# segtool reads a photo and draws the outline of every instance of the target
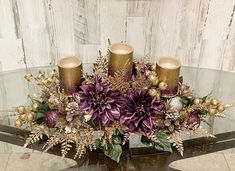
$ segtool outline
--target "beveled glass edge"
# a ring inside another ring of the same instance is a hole
[[[44,69],[57,68],[57,65],[50,65],[46,66],[39,66],[26,68],[22,68],[13,70],[9,70],[0,72],[0,76],[2,74],[9,74],[7,73],[11,74],[15,72],[23,72],[23,71],[27,72],[31,70],[38,69],[38,70],[41,69],[41,70]],[[184,65],[181,66],[183,70],[188,69],[193,69],[197,70],[196,69],[200,70],[209,71],[221,72],[228,73],[234,73],[235,75],[235,71],[217,70],[219,69],[202,68],[193,66],[182,66]],[[83,63],[83,67],[93,67],[93,63]]]

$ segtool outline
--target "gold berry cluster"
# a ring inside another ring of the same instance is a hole
[[[147,77],[148,82],[152,85],[151,86],[148,91],[150,95],[158,98],[159,100],[160,98],[160,90],[165,90],[167,88],[168,84],[160,80],[159,79],[156,72],[156,64],[154,64],[151,66],[151,70],[147,70],[146,69],[145,74]]]
[[[46,77],[45,72],[43,71],[39,71],[39,72],[38,76],[34,78],[37,83],[37,85],[38,85],[45,88],[50,88],[55,82],[58,75],[58,73],[56,69],[53,69],[49,77]],[[28,81],[30,82],[33,78],[33,75],[30,73],[27,74],[23,77]]]
[[[205,103],[207,108],[210,115],[215,115],[224,111],[224,110],[229,108],[233,106],[232,104],[223,104],[217,99],[213,98],[209,98],[205,100]]]
[[[15,109],[15,111],[19,114],[17,119],[14,124],[16,127],[20,127],[24,124],[29,123],[31,125],[33,122],[35,118],[33,113],[32,110],[35,109],[35,111],[37,107],[38,107],[36,103],[33,103],[32,105],[32,109],[28,107],[22,106],[20,106]]]

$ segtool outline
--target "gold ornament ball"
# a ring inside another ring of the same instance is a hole
[[[222,105],[220,104],[217,108],[219,112],[223,112],[225,109],[224,105]]]
[[[154,64],[151,66],[151,70],[154,71],[156,70],[156,64]]]
[[[148,76],[148,81],[152,84],[156,82],[158,78],[154,75],[152,74]]]
[[[34,115],[31,113],[30,112],[27,116],[27,120],[30,122],[32,122],[34,119]]]
[[[148,90],[150,96],[156,96],[158,94],[156,89],[152,89],[154,88],[150,89],[149,88],[149,92]]]
[[[217,110],[213,108],[210,108],[209,110],[209,114],[214,115],[217,113]]]
[[[32,110],[35,111],[37,110],[39,106],[38,103],[33,103],[32,106]]]
[[[211,102],[212,105],[217,106],[219,103],[220,102],[216,99],[212,99]]]
[[[160,82],[158,86],[160,90],[165,90],[167,88],[167,84],[164,82]]]
[[[25,111],[25,106],[20,106],[17,108],[17,112],[21,114],[23,114]]]
[[[157,86],[159,83],[158,77],[155,82],[152,83],[153,86]]]
[[[194,104],[196,104],[196,105],[201,103],[201,99],[197,98],[194,99]]]
[[[17,128],[18,126],[18,128],[22,126],[22,121],[18,119],[17,119],[14,124]]]
[[[21,121],[25,121],[26,117],[26,114],[21,114],[19,117],[19,118]]]

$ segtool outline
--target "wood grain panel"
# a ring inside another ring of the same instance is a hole
[[[23,49],[25,57],[25,62],[28,67],[34,66],[49,65],[50,61],[50,54],[49,41],[49,36],[46,30],[45,14],[43,1],[39,0],[26,0],[28,1],[22,0],[17,0],[17,4],[19,12],[19,17],[22,34],[22,41]]]
[[[6,1],[2,0],[0,2],[0,38],[16,38],[15,31],[15,24],[13,14],[12,8],[12,4],[11,1],[5,0]]]
[[[59,58],[69,55],[79,55],[83,57],[84,62],[93,62],[97,55],[99,49],[106,53],[108,44],[106,39],[110,38],[112,42],[128,41],[134,46],[137,59],[148,54],[154,62],[160,56],[170,55],[171,56],[176,56],[181,59],[183,65],[235,71],[234,44],[235,27],[234,22],[235,0],[217,1],[219,0],[196,0],[192,1],[184,0],[94,0],[17,0],[0,0],[0,34],[1,42],[5,42],[2,48],[0,48],[0,60],[3,60],[3,70],[8,70],[33,66],[55,64]],[[13,64],[7,64],[5,58],[10,55]],[[18,49],[14,53],[18,55],[12,55],[10,41],[14,45],[13,49]]]
[[[100,3],[100,11],[99,9],[100,15],[100,48],[104,54],[107,50],[108,42],[107,40],[109,37],[112,42],[119,42],[124,41],[126,40],[127,14],[126,15],[127,9],[127,1],[125,0],[101,0]]]

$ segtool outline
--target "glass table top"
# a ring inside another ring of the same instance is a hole
[[[15,118],[9,110],[13,107],[28,103],[27,95],[39,92],[39,89],[34,85],[30,83],[30,84],[24,79],[24,75],[27,73],[37,74],[39,70],[42,70],[49,74],[50,72],[56,66],[48,66],[44,67],[37,67],[4,72],[0,72],[0,125],[8,125],[12,126]],[[234,87],[235,83],[235,73],[230,72],[206,69],[189,67],[181,67],[181,73],[184,83],[191,87],[197,95],[204,96],[212,92],[212,95],[216,97],[225,103],[235,103],[235,91]],[[127,164],[133,165],[142,169],[142,167],[148,170],[147,168],[151,168],[166,167],[170,161],[173,161],[179,158],[178,154],[174,154],[170,155],[165,153],[154,154],[148,155],[141,152],[141,158],[138,154],[137,157],[132,157],[128,154],[118,165],[109,160],[98,153],[87,154],[86,167],[82,166],[79,166],[81,170],[89,170],[87,165],[94,167],[97,171],[98,166],[105,165],[108,169],[113,168],[116,170],[123,170],[124,165],[127,166]],[[235,107],[223,112],[227,117],[222,119],[218,118],[213,119],[208,117],[208,121],[211,126],[203,125],[203,127],[213,134],[218,134],[220,141],[235,138],[231,135],[235,130]],[[130,149],[134,149],[132,154],[135,155],[137,151],[141,151],[140,147],[143,147],[139,142],[139,137],[132,137],[130,141]],[[84,64],[83,67],[84,73],[92,73],[92,64]],[[189,157],[192,156],[192,147],[185,151],[185,157]],[[183,135],[183,139],[190,140],[197,137]],[[219,149],[226,149],[227,147],[219,147]],[[195,139],[199,142],[203,140],[200,139]],[[230,143],[227,148],[232,148]],[[197,155],[196,151],[193,155]],[[186,141],[187,144],[190,141]],[[199,156],[202,153],[198,153]]]
[[[184,83],[188,85],[193,89],[196,94],[200,96],[204,96],[210,93],[214,96],[219,99],[225,103],[235,103],[235,91],[234,87],[235,83],[235,73],[215,70],[194,68],[192,67],[181,67],[181,74],[183,77]],[[49,74],[52,69],[57,67],[53,66],[48,66],[44,67],[40,67],[30,68],[26,70],[24,69],[17,70],[5,72],[0,73],[0,108],[1,120],[9,120],[8,115],[11,114],[6,111],[16,106],[28,103],[27,95],[30,94],[36,93],[40,91],[35,85],[27,82],[24,77],[27,73],[31,73],[35,75],[41,70],[42,70]],[[215,134],[231,131],[235,131],[235,108],[230,109],[225,111],[226,116],[227,117],[223,119],[217,118],[213,121],[211,131]],[[85,73],[92,73],[92,64],[84,64],[83,69]],[[12,124],[12,122],[7,123],[2,121],[5,124]],[[6,118],[2,117],[6,115]]]

